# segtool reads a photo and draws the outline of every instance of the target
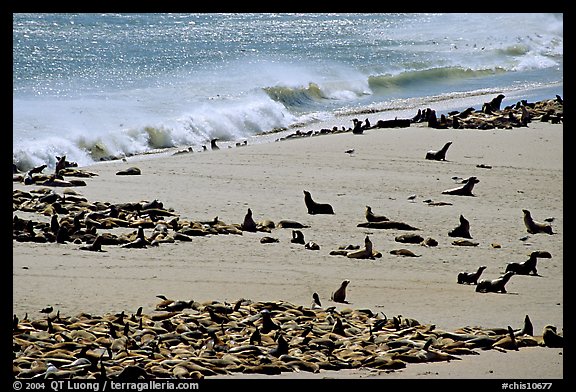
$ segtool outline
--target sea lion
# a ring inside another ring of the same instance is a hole
[[[374,258],[373,251],[373,245],[368,235],[365,238],[365,247],[362,249],[347,253],[346,256],[349,258],[367,259],[366,258],[372,259]]]
[[[302,232],[298,230],[292,230],[292,236],[291,243],[295,243],[304,245],[305,243],[304,236]]]
[[[248,208],[247,212],[244,219],[243,223],[240,228],[244,231],[254,232],[258,231],[257,230],[256,222],[255,222],[252,217],[252,212],[250,208]]]
[[[455,240],[450,244],[457,246],[477,246],[480,244],[477,242],[468,240],[458,239],[459,240]]]
[[[514,262],[508,263],[506,268],[506,272],[511,271],[517,274],[522,275],[528,275],[531,273],[534,275],[538,275],[536,267],[537,262],[537,258],[550,258],[552,257],[550,253],[545,251],[535,251],[530,254],[529,259],[525,261],[520,263]]]
[[[375,222],[386,221],[390,220],[385,216],[381,215],[375,215],[372,211],[371,207],[370,206],[366,206],[365,215],[367,221],[370,222]]]
[[[211,139],[210,144],[211,142],[211,149],[214,150],[219,150],[219,148],[216,143],[219,139],[217,138],[213,138],[215,139]]]
[[[502,94],[500,94],[494,98],[489,102],[485,103],[483,106],[483,112],[488,114],[492,114],[493,111],[499,111],[501,106],[502,100],[506,97]]]
[[[378,222],[364,222],[357,224],[357,227],[362,227],[376,229],[386,229],[405,230],[409,231],[414,230],[421,230],[408,224],[403,222],[391,221],[380,221]]]
[[[509,271],[503,275],[496,279],[490,280],[486,279],[479,281],[475,290],[477,292],[485,293],[490,292],[497,292],[506,293],[505,285],[507,284],[510,279],[516,273]]]
[[[311,242],[306,243],[304,247],[309,250],[320,250],[320,246],[315,242],[313,241],[309,241]]]
[[[311,226],[303,224],[299,222],[291,220],[280,220],[276,226],[276,227],[281,228],[294,228],[292,229],[299,228],[308,228]]]
[[[322,307],[319,297],[318,293],[316,292],[314,292],[312,296],[313,297],[313,301],[311,307],[311,309],[321,309]]]
[[[96,236],[93,242],[89,245],[78,248],[82,250],[94,251],[103,252],[101,248],[102,242],[103,242],[103,238],[101,235],[97,235],[99,236]]]
[[[542,337],[543,339],[543,344],[548,347],[555,348],[560,348],[564,347],[564,343],[563,336],[558,334],[555,326],[551,325],[545,325]]]
[[[449,231],[448,235],[451,237],[460,237],[464,238],[473,239],[472,238],[469,231],[470,227],[469,221],[461,215],[460,216],[460,222],[459,226],[450,231]]]
[[[346,289],[350,282],[350,280],[345,279],[341,284],[339,288],[333,293],[332,292],[331,298],[334,302],[347,303],[346,298]]]
[[[453,141],[448,141],[439,151],[431,150],[426,153],[426,159],[430,160],[434,160],[441,161],[439,160],[445,161],[446,152],[451,145]]]
[[[471,176],[466,180],[463,186],[443,191],[442,194],[456,195],[463,196],[475,196],[472,192],[473,189],[475,184],[479,182],[479,181],[476,176]]]
[[[316,203],[312,198],[310,192],[304,190],[304,198],[305,204],[307,208],[308,214],[334,214],[333,208],[330,204],[322,203]]]
[[[389,253],[395,255],[409,257],[419,257],[422,255],[417,255],[408,249],[402,248],[400,249],[391,250]]]
[[[551,235],[555,233],[553,233],[551,225],[549,224],[534,221],[529,210],[522,209],[524,215],[523,219],[528,233],[533,234],[542,233],[546,233]]]
[[[141,170],[139,168],[135,167],[132,167],[116,172],[116,175],[139,175],[141,174]]]
[[[278,243],[279,241],[279,239],[277,238],[266,236],[265,236],[260,239],[260,243]]]
[[[482,273],[487,267],[488,266],[483,265],[479,267],[477,271],[473,273],[467,272],[460,272],[458,275],[457,279],[457,283],[462,284],[472,284],[477,285],[478,280]]]

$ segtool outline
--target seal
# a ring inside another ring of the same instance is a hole
[[[305,243],[304,237],[303,233],[299,230],[292,230],[292,236],[291,243],[295,243],[304,245]]]
[[[479,267],[477,271],[473,273],[467,272],[460,272],[457,277],[457,283],[462,284],[472,284],[477,285],[478,280],[480,277],[482,273],[487,267],[488,266],[483,265]]]
[[[552,228],[550,224],[534,221],[529,210],[525,209],[522,209],[524,215],[523,219],[528,233],[533,234],[542,233],[546,233],[551,235],[555,233],[553,233]]]
[[[516,273],[509,271],[503,275],[496,279],[491,280],[485,279],[480,281],[477,285],[475,291],[483,293],[492,292],[497,292],[506,293],[505,285],[507,284],[510,279]]]
[[[216,143],[219,139],[217,138],[213,138],[215,139],[211,139],[211,149],[214,150],[219,150],[219,148]]]
[[[346,300],[346,289],[350,282],[350,280],[345,279],[341,284],[339,288],[333,293],[332,292],[331,299],[335,302],[344,303],[348,303]]]
[[[460,187],[455,188],[446,190],[441,193],[444,194],[464,196],[475,196],[472,192],[473,189],[475,184],[479,182],[479,181],[476,176],[471,176],[466,180],[464,185]]]
[[[445,161],[446,152],[451,145],[453,141],[448,141],[439,151],[431,150],[426,153],[426,159],[430,160]]]
[[[534,275],[538,275],[536,267],[538,257],[539,258],[550,258],[552,257],[550,253],[545,251],[535,251],[530,254],[529,259],[525,261],[520,263],[514,262],[508,263],[506,268],[506,272],[511,271],[517,274],[522,275],[528,275],[531,273]]]
[[[460,222],[459,226],[450,231],[449,231],[448,235],[451,237],[460,237],[464,238],[473,239],[472,238],[469,231],[470,227],[469,221],[461,215],[460,216]]]
[[[349,258],[353,258],[364,259],[368,258],[370,259],[374,259],[373,250],[373,245],[368,235],[365,238],[365,247],[362,249],[347,253],[346,256]]]
[[[244,219],[243,223],[241,226],[241,230],[246,231],[252,232],[256,232],[257,230],[257,226],[255,221],[253,220],[252,215],[252,211],[249,207],[248,209]]]
[[[93,242],[89,245],[81,247],[78,249],[90,251],[105,252],[101,249],[102,241],[103,243],[103,238],[101,235],[97,235],[99,236],[96,236]]]
[[[372,210],[370,206],[366,206],[365,215],[366,220],[369,222],[375,222],[386,221],[390,220],[385,216],[381,215],[375,215],[372,211]]]
[[[542,337],[544,345],[548,347],[555,348],[560,348],[564,347],[564,343],[563,336],[558,334],[555,326],[548,324],[544,328]]]
[[[304,201],[308,211],[308,214],[334,214],[333,208],[330,204],[322,203],[316,203],[312,198],[310,192],[304,190]]]
[[[314,292],[312,296],[313,297],[313,301],[311,307],[311,309],[321,309],[322,307],[319,296],[317,292]]]

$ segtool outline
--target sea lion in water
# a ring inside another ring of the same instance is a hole
[[[449,232],[448,235],[451,237],[460,237],[464,238],[473,239],[472,238],[469,231],[470,227],[469,221],[461,215],[460,216],[460,225]]]
[[[365,215],[367,221],[370,222],[375,222],[386,221],[390,220],[385,216],[381,215],[375,215],[372,211],[371,207],[370,206],[366,206]]]
[[[506,293],[505,285],[507,284],[509,280],[515,273],[511,271],[508,271],[502,276],[496,279],[490,280],[486,279],[479,281],[475,290],[477,292],[487,293],[488,292],[497,292]]]
[[[534,275],[538,275],[536,267],[537,262],[537,258],[550,258],[552,257],[550,253],[545,251],[535,251],[530,254],[529,259],[523,262],[519,263],[514,262],[508,263],[506,268],[506,272],[511,271],[517,274],[522,275],[528,275],[531,273]]]
[[[462,284],[472,284],[477,285],[478,280],[483,271],[488,267],[483,265],[479,267],[477,271],[473,273],[467,272],[460,272],[458,275],[457,279],[457,283]]]
[[[304,190],[304,200],[309,214],[334,214],[334,210],[330,204],[322,203],[316,203],[312,198],[310,192]]]
[[[445,156],[448,149],[452,143],[452,141],[448,141],[441,149],[437,151],[433,150],[428,151],[426,155],[426,159],[431,160],[435,160],[439,161],[441,160],[446,161]]]
[[[555,233],[553,233],[551,225],[549,224],[534,221],[529,210],[523,209],[524,217],[523,219],[528,233],[533,234],[542,233],[546,233],[551,235]]]
[[[346,279],[342,282],[340,287],[333,293],[332,292],[331,298],[334,302],[347,303],[346,298],[346,289],[350,282],[351,281]]]
[[[465,196],[475,196],[472,192],[473,189],[475,184],[479,182],[479,181],[476,176],[471,176],[466,180],[463,186],[443,191],[442,194],[456,195]]]

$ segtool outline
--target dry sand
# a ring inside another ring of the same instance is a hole
[[[152,311],[159,293],[177,299],[235,301],[242,297],[258,301],[279,299],[308,306],[313,292],[318,292],[324,306],[367,308],[392,316],[400,314],[446,330],[469,326],[521,328],[525,315],[529,315],[538,335],[547,323],[563,331],[563,126],[534,122],[527,128],[508,130],[436,130],[421,124],[407,128],[366,130],[363,135],[343,134],[312,137],[238,147],[161,157],[130,157],[127,162],[115,161],[84,168],[99,175],[86,180],[87,186],[74,189],[89,200],[116,203],[158,199],[186,220],[210,220],[216,217],[228,223],[241,223],[248,208],[252,209],[255,221],[291,219],[311,226],[302,230],[306,240],[320,244],[320,250],[312,251],[291,242],[291,229],[274,229],[271,234],[257,233],[196,237],[190,242],[179,242],[146,249],[126,249],[108,245],[103,253],[79,251],[76,244],[41,244],[13,242],[13,313],[39,319],[39,309],[51,304],[64,315],[74,315],[84,311],[99,314],[122,311],[133,312],[140,306]],[[477,356],[465,356],[458,362],[411,365],[397,372],[352,371],[284,374],[272,378],[448,378],[559,379],[563,377],[563,349],[524,348],[517,352],[484,352]],[[456,284],[459,271],[475,271],[481,263],[487,266],[482,278],[497,278],[509,262],[524,262],[532,250],[548,250],[553,258],[538,260],[538,276],[513,276],[507,286],[508,294],[479,294],[473,286]],[[394,242],[401,231],[358,228],[368,204],[375,212],[420,228],[419,235],[436,239],[439,246],[431,247]],[[362,245],[367,233],[383,257],[373,260],[359,260],[329,255],[330,251],[346,244]],[[521,209],[529,209],[536,221],[552,217],[555,235],[537,234],[524,241],[518,240],[527,234]],[[458,225],[460,213],[470,221],[470,232],[478,247],[455,247],[447,233]],[[474,188],[475,197],[441,195],[442,191],[456,186],[452,177],[477,176],[480,181]],[[303,200],[303,190],[309,190],[316,201],[333,204],[335,215],[308,215]],[[345,278],[351,281],[348,291],[349,305],[332,303],[329,296]],[[428,150],[441,148],[446,141],[452,141],[445,163],[423,159]],[[408,248],[422,257],[408,258],[389,254],[391,249]],[[135,165],[143,171],[141,176],[116,176],[117,171]],[[267,234],[278,238],[280,243],[262,244],[258,240]],[[451,202],[450,206],[427,206],[425,199]],[[352,125],[349,117],[326,127]],[[492,169],[478,168],[478,164],[492,165]],[[380,116],[374,114],[370,118],[374,124]],[[32,189],[16,183],[13,188]],[[354,148],[351,157],[343,151]],[[417,194],[414,203],[406,197]]]

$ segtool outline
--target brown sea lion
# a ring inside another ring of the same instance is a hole
[[[373,251],[373,245],[368,235],[365,238],[365,247],[361,249],[347,253],[346,256],[349,258],[367,259],[366,258],[372,259],[374,258]]]
[[[479,181],[476,176],[471,176],[466,180],[464,185],[460,187],[455,188],[443,191],[442,194],[456,195],[463,196],[475,196],[472,192],[473,189],[475,184],[479,182]]]
[[[330,204],[322,203],[316,203],[312,198],[310,192],[304,190],[304,198],[305,204],[307,208],[308,214],[334,214],[333,208]]]
[[[528,233],[533,234],[542,233],[546,233],[551,235],[555,233],[553,233],[552,228],[550,224],[534,221],[529,210],[523,209],[524,217],[523,219]]]

